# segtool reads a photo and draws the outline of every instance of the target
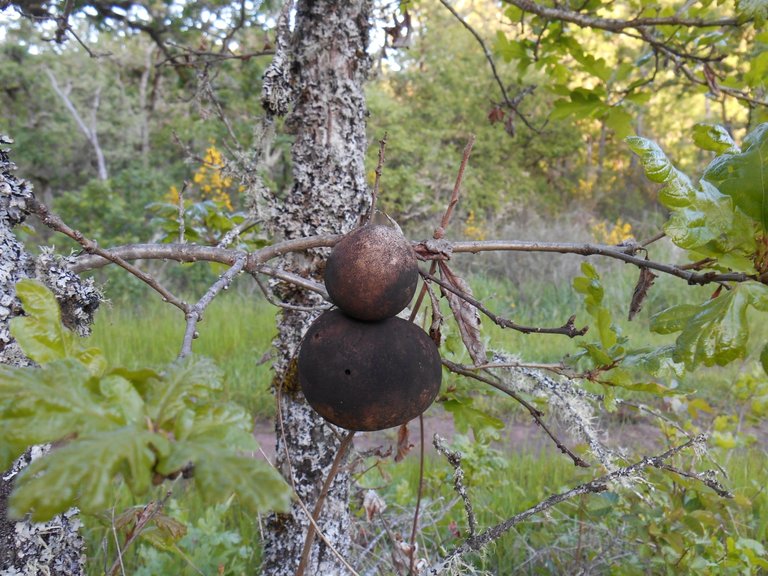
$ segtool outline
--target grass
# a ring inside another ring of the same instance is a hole
[[[255,416],[265,418],[274,415],[274,400],[269,389],[272,375],[268,355],[271,349],[271,342],[275,334],[275,308],[258,297],[229,292],[214,301],[205,313],[203,322],[198,324],[199,338],[193,342],[193,352],[212,358],[225,372],[225,389],[229,398],[248,408]],[[149,367],[159,368],[175,359],[180,350],[185,327],[183,316],[177,309],[152,299],[139,306],[117,303],[98,313],[92,336],[93,343],[104,350],[109,361],[114,365],[122,365],[130,368]]]

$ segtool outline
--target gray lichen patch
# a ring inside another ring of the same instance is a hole
[[[23,222],[28,215],[28,203],[32,196],[32,188],[28,183],[12,174],[17,167],[9,160],[9,150],[1,145],[12,144],[11,138],[0,135],[0,363],[16,366],[28,366],[33,363],[26,357],[10,334],[10,320],[25,313],[16,295],[16,285],[22,278],[37,277],[53,291],[61,305],[62,319],[66,326],[80,335],[88,335],[93,315],[102,297],[90,281],[83,281],[68,270],[66,261],[45,250],[36,260],[29,255],[13,232],[13,228]],[[7,517],[7,504],[15,476],[35,457],[43,454],[48,447],[36,446],[31,448],[0,476],[0,576],[30,576],[44,574],[55,576],[77,576],[83,574],[85,565],[84,542],[79,533],[80,526],[79,511],[73,509],[45,523],[35,523],[25,520],[16,522]]]

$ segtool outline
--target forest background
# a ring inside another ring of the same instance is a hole
[[[656,141],[683,173],[701,174],[712,155],[695,144],[696,124],[719,124],[738,141],[768,118],[767,109],[727,95],[728,82],[691,85],[678,69],[662,70],[649,88],[628,90],[632,68],[609,69],[618,52],[634,49],[598,33],[582,32],[583,54],[542,68],[526,62],[525,46],[508,40],[515,16],[491,1],[454,4],[491,50],[500,76],[518,91],[525,121],[500,102],[499,88],[476,38],[441,3],[419,2],[399,7],[382,6],[368,87],[369,181],[373,185],[381,137],[388,135],[379,204],[411,238],[428,237],[449,198],[468,133],[477,138],[451,233],[457,239],[517,238],[613,244],[654,235],[669,215],[624,138],[636,134]],[[211,45],[216,18],[200,13],[188,16],[203,24],[177,29],[176,41],[194,47],[171,63],[148,36],[73,22],[83,44],[45,41],[47,32],[5,10],[0,61],[0,131],[14,137],[13,158],[40,198],[72,226],[104,246],[179,239],[179,205],[184,206],[184,236],[188,241],[213,244],[248,217],[250,197],[228,167],[242,151],[258,145],[262,136],[254,127],[264,73],[274,49],[271,33],[277,11],[266,5],[248,32],[237,36],[236,57],[199,65]],[[573,501],[511,535],[474,562],[472,569],[511,573],[512,569],[558,573],[578,565],[588,573],[621,563],[626,571],[704,570],[754,574],[767,566],[768,517],[765,414],[768,409],[768,384],[756,344],[743,359],[727,367],[690,372],[669,382],[676,392],[652,400],[657,410],[690,418],[691,429],[710,431],[738,498],[723,502],[704,488],[681,485],[661,476],[652,480],[667,488]],[[493,394],[478,390],[468,397],[451,398],[450,390],[431,411],[455,416],[454,447],[461,448],[486,521],[507,515],[581,476],[555,448],[527,439],[537,434],[533,426],[512,441],[502,428],[529,421],[518,406],[497,403]],[[186,527],[168,541],[148,539],[131,550],[129,573],[248,573],[260,565],[259,525],[225,503],[209,509],[190,492],[168,506],[168,517]],[[587,315],[572,280],[584,272],[572,256],[501,255],[456,261],[478,298],[503,315],[532,326],[561,323],[565,312]],[[267,358],[275,311],[255,287],[242,283],[210,314],[195,350],[213,357],[227,373],[226,393],[264,420],[274,412]],[[95,274],[112,306],[99,315],[93,338],[115,363],[138,367],[169,362],[177,354],[184,326],[160,321],[166,312],[140,281],[119,271],[106,269]],[[669,306],[711,294],[712,287],[679,289],[675,279],[660,279],[632,323],[625,320],[637,273],[624,265],[599,261],[595,264],[605,279],[606,303],[624,334],[660,344],[665,337],[647,334],[651,315]],[[450,541],[462,517],[460,504],[450,495],[450,466],[435,459],[429,473],[423,548],[437,550]],[[414,498],[416,467],[413,454],[404,463],[376,463],[389,488],[369,476],[360,480],[360,494],[375,486],[390,505],[393,525],[407,524],[406,504]],[[523,358],[548,363],[580,348],[551,336],[530,336],[492,329],[488,337]],[[755,32],[750,54],[734,56],[730,64],[739,83],[765,98],[768,57],[766,32]],[[152,261],[151,272],[190,299],[222,272],[216,265],[190,267]],[[290,137],[279,131],[259,169],[265,186],[278,192],[290,188]],[[607,413],[599,425],[623,441],[664,445],[664,436],[648,438],[647,417],[619,410]],[[93,571],[114,554],[108,535],[115,523],[105,516],[84,517],[92,550],[102,550],[93,560]],[[27,246],[54,244],[60,253],[79,248],[44,228],[30,227],[22,233]],[[254,230],[245,240],[251,248],[271,242],[268,228]],[[685,259],[683,251],[662,239],[665,262]],[[530,477],[507,481],[503,470],[530,468]],[[369,519],[368,529],[392,536],[397,530]],[[458,352],[459,335],[447,334],[446,348]],[[765,327],[754,325],[754,341],[765,341]],[[126,493],[115,509],[134,503]],[[635,61],[644,59],[643,45],[637,44]],[[178,65],[184,56],[196,65]]]

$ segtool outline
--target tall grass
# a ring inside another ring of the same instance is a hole
[[[270,392],[271,374],[269,358],[272,340],[276,333],[275,322],[275,309],[261,298],[228,291],[213,302],[205,312],[203,321],[198,324],[199,337],[193,343],[193,353],[211,357],[225,373],[225,392],[229,398],[245,406],[257,417],[268,417],[274,413],[274,401]],[[138,306],[128,303],[116,303],[99,312],[91,338],[94,345],[103,349],[110,363],[134,368],[145,367],[160,368],[175,359],[180,350],[185,327],[183,313],[168,305],[149,299]]]

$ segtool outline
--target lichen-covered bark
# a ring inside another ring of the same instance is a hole
[[[367,54],[370,11],[370,0],[337,1],[333,0],[298,1],[288,61],[292,65],[285,75],[273,70],[274,77],[292,79],[293,107],[287,119],[287,127],[296,135],[292,151],[294,183],[287,196],[274,200],[273,225],[287,239],[319,234],[347,232],[355,226],[367,205],[364,163],[366,145],[364,83],[370,64]],[[282,426],[277,424],[277,465],[285,476],[291,471],[299,495],[311,511],[338,448],[340,436],[308,406],[296,385],[295,371],[290,367],[302,337],[312,318],[309,314],[286,309],[279,320],[276,346],[278,357],[275,363],[276,385],[280,387]],[[293,575],[297,569],[309,521],[297,505],[289,513],[270,517],[264,537],[264,558],[262,573],[270,576]],[[319,523],[320,529],[338,553],[347,557],[350,547],[349,474],[342,468],[330,490]],[[322,540],[316,538],[306,574],[336,575],[345,573],[343,566]],[[298,272],[319,276],[326,254],[319,252],[290,259],[285,265]],[[319,303],[316,296],[286,286],[279,296],[293,303],[311,305]]]
[[[28,214],[27,203],[32,195],[31,185],[12,174],[15,169],[4,146],[12,142],[8,137],[0,135],[0,362],[17,366],[27,366],[32,364],[19,348],[9,331],[10,320],[23,312],[15,293],[15,284],[24,277],[36,277],[54,291],[62,307],[62,319],[68,327],[83,335],[88,333],[93,314],[101,298],[91,282],[84,282],[67,270],[57,258],[48,252],[35,259],[30,256],[13,233],[13,227],[22,223]],[[45,452],[48,447],[32,447],[7,470],[0,475],[0,576],[34,575],[73,576],[84,574],[84,542],[79,533],[80,523],[77,510],[73,509],[47,523],[15,522],[7,518],[7,500],[12,488],[13,478],[32,460]]]

